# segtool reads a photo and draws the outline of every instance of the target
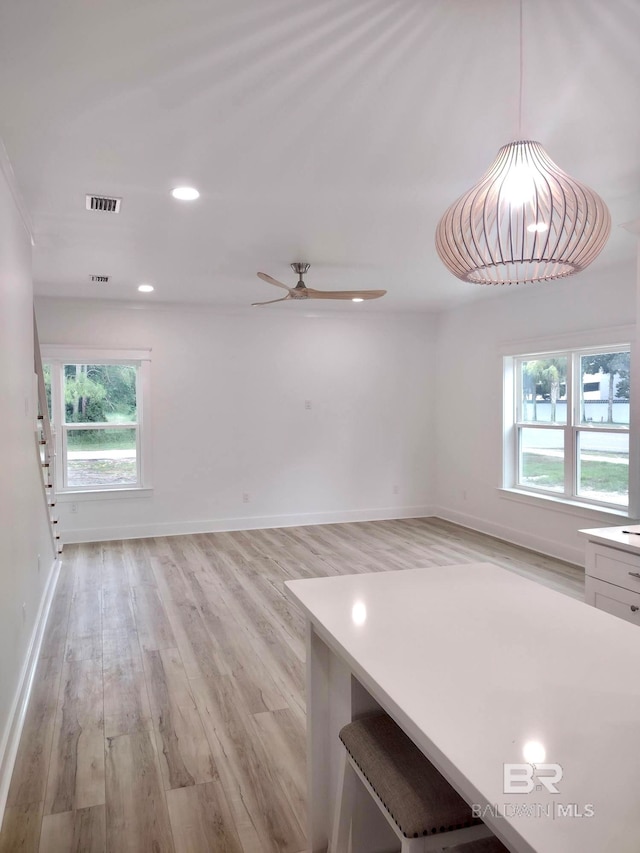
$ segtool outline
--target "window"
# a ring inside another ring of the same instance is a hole
[[[630,354],[628,345],[612,348],[595,348],[508,357],[505,363],[505,393],[511,409],[505,429],[505,487],[624,510],[629,504],[629,396]]]
[[[149,355],[96,351],[64,350],[52,347],[43,347],[45,383],[51,403],[51,412],[57,452],[56,489],[60,492],[132,490],[149,487],[150,474],[147,432],[143,415],[147,407]]]

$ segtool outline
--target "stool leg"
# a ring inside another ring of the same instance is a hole
[[[357,781],[357,777],[347,757],[346,750],[342,750],[342,754],[337,792],[331,841],[328,853],[348,853],[350,831],[355,797],[355,788]]]
[[[422,853],[425,849],[424,838],[413,838],[411,839],[403,838],[401,844],[401,853]]]

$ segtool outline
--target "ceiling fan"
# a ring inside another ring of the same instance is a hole
[[[264,281],[289,291],[286,297],[265,302],[253,303],[251,305],[264,305],[294,299],[330,299],[360,301],[379,298],[386,294],[386,290],[323,291],[309,288],[304,284],[303,275],[308,271],[310,264],[297,262],[290,265],[299,278],[295,287],[290,287],[261,271],[256,274]]]

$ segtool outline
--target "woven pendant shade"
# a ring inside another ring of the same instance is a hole
[[[481,284],[510,284],[545,281],[562,278],[584,270],[598,255],[606,243],[611,227],[609,210],[597,194],[562,171],[548,156],[540,144],[532,141],[516,141],[501,148],[493,165],[476,185],[456,201],[443,215],[436,230],[436,249],[442,261],[454,275],[465,281]]]

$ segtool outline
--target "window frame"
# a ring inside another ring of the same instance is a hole
[[[93,497],[142,496],[151,492],[152,486],[150,431],[151,350],[120,350],[52,345],[41,345],[42,362],[51,365],[51,403],[53,418],[52,428],[56,455],[59,461],[55,468],[55,490],[58,500],[71,500],[75,497]],[[136,367],[136,422],[115,424],[108,422],[66,423],[63,387],[63,367],[70,364],[128,365]],[[69,430],[102,429],[126,429],[136,429],[136,457],[137,479],[135,484],[91,485],[68,486],[66,482],[67,472],[67,445],[66,436]]]
[[[630,404],[629,425],[588,427],[580,421],[582,371],[580,367],[580,358],[585,355],[625,351],[630,353],[631,376],[634,372],[633,335],[625,335],[613,343],[591,345],[588,340],[583,339],[565,346],[532,348],[503,355],[503,469],[502,490],[517,495],[588,508],[602,512],[630,517],[637,501],[632,476],[636,463],[634,451],[636,442],[632,438],[632,405]],[[629,472],[628,499],[626,504],[604,501],[579,494],[579,436],[588,432],[623,434],[629,435]],[[566,422],[558,424],[524,421],[522,409],[523,392],[521,364],[529,360],[565,357],[567,357],[566,402]],[[564,464],[563,492],[539,488],[520,482],[522,457],[521,448],[522,430],[526,428],[560,431],[563,435]]]

